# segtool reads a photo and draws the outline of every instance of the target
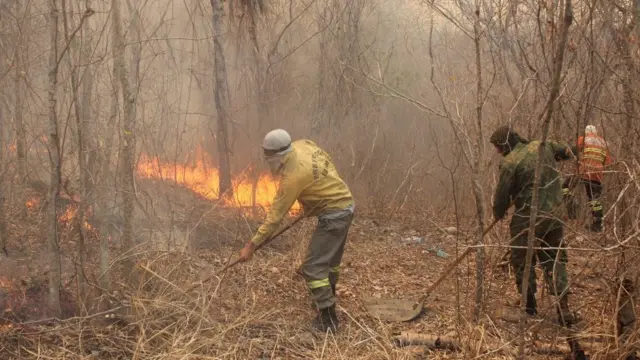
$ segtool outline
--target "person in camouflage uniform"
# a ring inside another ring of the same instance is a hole
[[[536,294],[537,288],[534,268],[536,261],[541,265],[550,292],[559,299],[557,310],[560,324],[568,326],[575,322],[575,318],[569,309],[568,300],[568,278],[566,269],[567,255],[563,248],[563,224],[560,220],[564,209],[563,202],[562,184],[555,166],[556,161],[571,159],[570,147],[553,141],[546,141],[541,167],[537,221],[534,234],[540,241],[541,250],[536,250],[529,275],[529,289],[526,301],[526,312],[530,315],[537,315]],[[504,157],[500,165],[500,176],[494,198],[493,209],[493,216],[499,220],[503,219],[512,201],[516,207],[510,224],[511,246],[511,263],[515,271],[517,289],[520,294],[524,273],[535,168],[540,141],[528,141],[506,126],[502,126],[492,134],[490,141]]]

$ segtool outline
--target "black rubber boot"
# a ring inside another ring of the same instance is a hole
[[[530,291],[527,294],[527,299],[526,304],[525,311],[528,315],[533,316],[537,315],[537,305],[536,301],[535,294]]]
[[[561,325],[565,327],[570,327],[578,322],[577,316],[570,310],[568,303],[568,295],[564,294],[558,299],[559,301],[557,308],[558,322]]]
[[[320,332],[325,333],[328,331],[335,333],[337,332],[338,324],[338,320],[337,315],[335,309],[335,305],[330,306],[332,307],[321,309],[316,317],[312,322],[312,327],[316,330]]]
[[[602,232],[603,230],[603,219],[604,213],[603,215],[603,210],[599,210],[594,212],[594,221],[592,225],[592,230],[590,231],[597,232]]]
[[[571,351],[571,359],[574,360],[587,360],[590,358],[585,353],[578,343],[577,340],[573,340],[570,345]]]
[[[595,220],[592,224],[588,224],[584,227],[587,231],[597,233],[602,232],[602,221],[599,221]]]
[[[587,227],[586,227],[588,231],[597,233],[603,231],[603,219],[604,215],[601,204],[600,206],[599,204],[600,209],[598,210],[592,211],[592,217],[593,221],[591,225],[587,225]]]

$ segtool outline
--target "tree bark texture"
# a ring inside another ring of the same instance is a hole
[[[80,83],[78,75],[78,65],[73,61],[77,46],[75,38],[70,37],[71,32],[69,26],[69,21],[67,9],[67,0],[62,0],[62,8],[64,35],[65,41],[69,46],[70,51],[66,54],[67,62],[69,65],[71,77],[71,89],[76,125],[76,135],[78,156],[79,184],[79,193],[80,201],[77,205],[77,209],[74,220],[74,227],[77,234],[77,257],[75,262],[78,291],[78,306],[81,314],[85,314],[87,309],[85,307],[87,299],[87,280],[85,276],[84,265],[85,264],[86,252],[84,240],[86,239],[86,230],[84,225],[85,219],[87,168],[85,149],[86,125],[83,116],[80,99],[79,92]],[[79,26],[82,26],[82,21]]]
[[[477,131],[476,135],[477,149],[473,166],[473,189],[476,205],[476,213],[478,221],[477,236],[476,244],[479,245],[476,252],[476,287],[474,313],[474,317],[477,322],[480,318],[482,307],[484,288],[484,248],[481,246],[484,242],[484,224],[485,220],[484,201],[484,195],[481,180],[480,171],[484,155],[484,141],[482,128],[483,116],[483,105],[484,101],[481,56],[481,46],[480,42],[481,38],[480,19],[480,2],[476,0],[474,27],[474,36],[477,79],[476,109]]]
[[[210,0],[213,11],[212,21],[214,33],[213,40],[215,65],[214,63],[215,81],[216,86],[214,92],[217,114],[217,134],[215,137],[217,143],[218,159],[219,181],[219,198],[233,196],[232,191],[230,163],[230,154],[228,132],[230,102],[228,89],[227,74],[224,52],[221,39],[225,34],[223,27],[224,15],[224,2],[220,0]]]
[[[59,11],[57,7],[57,0],[49,0],[49,26],[51,47],[49,57],[49,73],[48,78],[49,82],[48,97],[49,107],[48,111],[49,123],[49,138],[50,178],[49,197],[47,213],[47,234],[49,249],[49,309],[52,316],[59,317],[61,313],[60,300],[61,276],[60,251],[59,244],[57,214],[56,210],[57,206],[57,195],[60,189],[61,172],[58,124],[56,109],[57,102],[58,50],[57,46],[58,40],[58,27]]]
[[[26,209],[25,185],[27,182],[27,149],[26,132],[24,122],[24,107],[26,68],[25,58],[27,55],[26,49],[27,43],[27,35],[29,21],[27,20],[29,13],[29,2],[25,2],[23,11],[20,12],[21,2],[15,2],[18,9],[18,14],[23,15],[17,17],[18,35],[15,45],[15,60],[14,64],[15,72],[14,82],[15,86],[15,105],[14,114],[16,134],[16,147],[18,178],[18,198],[21,203],[21,216],[26,217]]]
[[[132,280],[134,262],[131,254],[134,244],[133,222],[135,189],[134,188],[134,154],[136,142],[135,133],[135,94],[131,90],[131,86],[125,62],[125,41],[121,23],[120,0],[112,0],[113,41],[114,61],[115,70],[121,87],[124,105],[123,131],[121,138],[120,154],[122,161],[121,176],[123,189],[121,190],[123,205],[123,212],[124,226],[122,237],[123,249],[125,253],[124,262],[126,272],[130,281]]]

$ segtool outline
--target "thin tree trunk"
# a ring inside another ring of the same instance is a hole
[[[126,272],[130,281],[133,281],[133,260],[131,252],[134,244],[133,233],[134,198],[135,194],[134,183],[134,171],[133,160],[135,148],[135,95],[131,90],[131,86],[125,62],[125,41],[122,29],[120,7],[119,0],[112,0],[113,41],[114,61],[115,70],[121,86],[122,90],[124,105],[124,110],[123,133],[121,143],[122,168],[121,173],[123,187],[122,191],[124,228],[122,238],[123,247],[126,253],[124,263]]]
[[[49,137],[48,141],[51,172],[47,218],[48,229],[47,233],[49,248],[49,259],[50,263],[49,274],[49,309],[52,316],[59,317],[61,313],[60,301],[61,273],[60,254],[57,223],[56,209],[57,205],[57,196],[60,187],[61,173],[59,141],[58,127],[56,110],[57,98],[56,96],[58,68],[57,63],[58,51],[57,47],[58,37],[58,22],[59,12],[56,4],[57,0],[49,0],[49,7],[50,14],[49,19],[51,48],[49,58],[49,87],[48,91],[49,109]]]
[[[552,84],[546,106],[546,112],[544,115],[543,127],[534,174],[534,179],[532,193],[531,207],[526,256],[521,293],[522,296],[521,305],[523,312],[526,305],[526,300],[529,287],[529,272],[531,271],[534,248],[538,246],[538,242],[535,236],[536,218],[538,211],[538,206],[541,168],[545,145],[549,132],[555,102],[560,90],[561,78],[565,52],[568,36],[569,28],[573,20],[573,13],[571,0],[566,0],[564,12],[564,22],[553,65],[554,67]],[[519,359],[525,359],[525,334],[524,321],[521,322],[521,341],[519,345],[518,353]]]
[[[100,140],[99,143],[100,166],[98,176],[99,182],[103,189],[108,189],[111,185],[115,186],[115,182],[109,171],[112,155],[112,149],[114,140],[116,120],[119,112],[118,102],[119,88],[119,83],[117,80],[117,72],[114,64],[112,71],[112,93],[110,114],[105,131],[106,137],[105,141]],[[112,226],[109,219],[112,218],[114,207],[109,207],[109,195],[113,191],[103,190],[97,200],[96,205],[95,214],[100,217],[99,225],[100,243],[100,271],[101,275],[99,279],[101,290],[108,292],[110,285],[110,252],[109,248],[110,226]],[[101,310],[107,310],[108,302],[101,303]],[[115,59],[115,46],[113,53]]]
[[[477,151],[473,168],[473,191],[476,203],[476,213],[478,221],[477,238],[476,243],[481,246],[477,247],[476,260],[476,287],[474,313],[475,320],[479,321],[482,307],[484,288],[484,249],[481,245],[484,243],[483,238],[485,213],[484,208],[484,196],[481,181],[480,170],[482,162],[484,158],[484,143],[482,127],[483,117],[483,103],[484,101],[480,42],[481,33],[480,26],[480,2],[476,0],[474,27],[474,37],[476,61],[477,83],[476,105],[477,127]]]
[[[233,197],[232,190],[230,165],[229,142],[227,126],[229,122],[229,116],[230,102],[228,90],[227,75],[224,52],[220,37],[224,36],[223,22],[224,12],[224,2],[220,0],[210,0],[213,11],[212,19],[214,34],[213,40],[214,46],[214,57],[215,61],[214,68],[216,85],[214,92],[217,114],[217,136],[215,136],[217,142],[219,177],[219,197]]]
[[[91,118],[92,116],[91,108],[94,76],[94,68],[91,63],[93,36],[89,19],[87,19],[83,31],[83,46],[81,56],[81,63],[85,68],[82,79],[81,102],[82,133],[84,134],[85,156],[86,171],[84,173],[84,182],[87,202],[87,206],[94,206],[96,199],[95,187],[97,179],[95,175],[99,165],[98,159],[97,143],[96,139],[98,134],[95,123]],[[86,7],[90,9],[89,1],[87,0]]]
[[[24,85],[26,74],[25,60],[26,52],[25,48],[27,43],[26,39],[27,29],[29,22],[27,19],[29,15],[29,2],[26,1],[24,11],[17,19],[19,32],[16,40],[15,51],[15,106],[14,113],[16,132],[16,144],[18,179],[18,198],[21,203],[21,216],[26,217],[26,200],[24,191],[27,180],[27,147],[25,126],[23,118],[24,106],[24,95],[25,97]],[[20,2],[16,2],[16,6],[20,8]]]
[[[326,117],[328,99],[326,95],[327,91],[325,90],[328,71],[326,63],[326,58],[327,54],[329,31],[321,31],[319,35],[319,40],[318,45],[319,49],[319,58],[317,72],[317,89],[314,103],[313,120],[310,127],[310,135],[312,136],[319,132],[325,122]],[[330,10],[328,8],[324,8],[321,14],[319,14],[317,20],[319,29],[327,27],[326,20],[329,16],[328,14]]]
[[[130,87],[133,95],[137,98],[139,82],[139,78],[141,55],[142,48],[141,44],[140,13],[130,1],[127,1],[131,15],[131,20],[129,26],[128,33],[133,34],[133,41],[130,45],[132,49],[132,55],[130,61],[130,74],[129,78],[132,79]],[[133,117],[135,120],[137,110],[136,105],[133,108]]]
[[[100,137],[97,145],[98,149],[97,153],[99,158],[96,180],[103,190],[97,196],[96,203],[95,216],[99,219],[98,224],[98,230],[100,238],[100,274],[99,281],[102,291],[108,292],[110,287],[110,254],[109,243],[112,224],[110,219],[113,218],[115,208],[117,207],[117,197],[113,197],[113,205],[110,206],[111,200],[111,196],[114,192],[108,189],[116,186],[116,178],[112,175],[110,170],[113,153],[113,146],[116,130],[116,125],[119,112],[119,98],[120,88],[118,78],[118,73],[117,64],[114,60],[111,79],[112,89],[110,112],[104,131],[106,138]],[[116,46],[112,46],[112,58],[117,59],[118,50]],[[101,303],[100,310],[107,310],[109,305],[106,301]]]
[[[249,36],[251,41],[254,66],[254,72],[255,90],[254,95],[257,102],[256,111],[256,118],[258,125],[258,134],[264,134],[265,116],[268,112],[264,91],[265,89],[265,82],[267,74],[263,73],[262,63],[260,57],[260,53],[257,35],[257,25],[255,20],[256,14],[253,8],[251,10],[251,14],[249,30]],[[257,214],[256,202],[257,194],[257,189],[259,181],[259,174],[256,167],[252,167],[253,178],[252,195],[252,210],[255,217]]]
[[[0,100],[0,245],[6,253],[7,237],[6,230],[5,205],[5,184],[6,176],[5,172],[6,168],[5,163],[5,128],[8,123],[5,118],[4,106],[4,102]],[[3,98],[5,94],[0,94]]]
[[[62,6],[63,22],[65,42],[69,45],[69,50],[67,57],[71,75],[71,90],[74,107],[76,124],[79,177],[79,191],[80,199],[74,221],[74,226],[77,233],[77,247],[76,276],[78,288],[78,294],[79,300],[78,304],[81,315],[86,313],[87,289],[87,280],[85,276],[84,266],[86,255],[85,243],[86,233],[84,224],[85,220],[86,192],[87,167],[85,150],[86,122],[84,121],[78,91],[80,84],[78,78],[78,67],[73,61],[76,46],[76,40],[69,37],[70,33],[68,17],[66,5],[67,0],[62,0]],[[82,21],[79,26],[82,26]]]

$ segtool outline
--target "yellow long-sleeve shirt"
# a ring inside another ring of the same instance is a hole
[[[292,151],[286,154],[282,160],[283,166],[280,175],[277,195],[272,203],[265,220],[251,240],[256,246],[270,237],[279,227],[284,217],[297,199],[301,203],[305,217],[317,216],[328,210],[342,210],[353,204],[353,197],[347,185],[340,177],[329,155],[310,140],[300,140],[292,142]]]

